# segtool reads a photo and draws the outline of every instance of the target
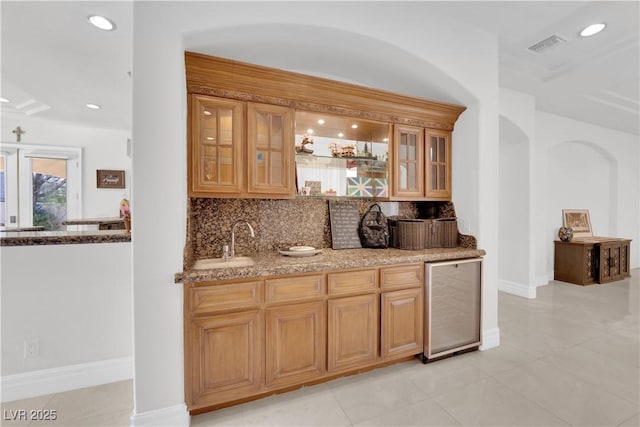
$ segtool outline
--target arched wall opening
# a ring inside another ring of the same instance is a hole
[[[465,105],[469,108],[457,121],[454,136],[454,176],[458,174],[460,186],[454,180],[454,199],[458,213],[470,218],[470,232],[478,237],[478,245],[487,251],[483,272],[483,349],[500,345],[497,317],[497,218],[495,214],[497,177],[498,123],[498,52],[497,37],[431,11],[428,3],[411,3],[400,14],[396,5],[381,2],[363,9],[358,3],[311,3],[303,8],[292,7],[286,3],[252,3],[249,14],[242,2],[134,2],[134,95],[133,108],[136,125],[133,129],[134,209],[139,220],[133,251],[135,380],[134,385],[135,407],[131,425],[189,425],[184,403],[182,304],[182,288],[173,284],[174,273],[182,268],[187,206],[186,161],[187,101],[184,76],[184,50],[195,51],[197,34],[213,34],[217,39],[203,37],[204,44],[214,46],[208,54],[284,69],[320,75],[406,94]],[[303,45],[313,43],[315,23],[325,27],[321,32],[331,38],[323,54],[293,54],[292,45],[267,43],[269,37],[265,22],[300,32],[288,32],[287,37]],[[332,58],[331,49],[355,53],[341,56],[335,68],[322,65]],[[160,184],[165,198],[173,202],[166,206],[159,202],[156,193]],[[245,38],[245,45],[226,48],[232,43],[235,36]],[[266,31],[241,33],[244,26]],[[437,87],[450,98],[434,96]],[[157,330],[163,330],[163,340],[157,340]],[[386,44],[400,51],[395,57]],[[295,61],[297,65],[283,66],[286,61]],[[153,308],[144,302],[153,297]],[[470,165],[466,170],[457,171],[464,164]],[[247,58],[239,49],[248,49]],[[393,62],[406,57],[407,62]]]
[[[499,121],[499,129],[500,133],[499,142],[499,222],[500,226],[498,231],[499,245],[498,276],[500,282],[499,289],[527,297],[535,297],[535,292],[529,290],[530,276],[530,237],[531,219],[530,192],[530,138],[512,121],[501,114]]]
[[[547,213],[549,243],[547,255],[547,265],[553,266],[553,241],[557,239],[558,228],[562,225],[562,209],[588,209],[590,214],[593,236],[616,236],[617,232],[618,180],[618,163],[614,156],[598,145],[588,141],[565,141],[550,147],[548,154],[548,164]]]
[[[406,95],[466,106],[466,110],[456,123],[453,138],[453,200],[463,228],[460,232],[478,235],[479,225],[479,153],[478,135],[480,122],[477,97],[437,65],[396,44],[357,32],[322,25],[281,22],[230,26],[192,32],[184,37],[184,50],[220,57],[361,85]]]

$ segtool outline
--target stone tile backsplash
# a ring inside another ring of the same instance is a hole
[[[298,198],[291,200],[227,199],[190,198],[187,229],[187,244],[185,248],[185,264],[189,266],[194,259],[221,257],[223,245],[229,244],[233,224],[238,220],[247,220],[255,230],[255,238],[250,238],[248,227],[240,225],[236,228],[236,254],[241,255],[273,251],[296,245],[304,245],[325,248],[331,247],[328,200],[319,198]],[[379,202],[386,215],[402,218],[417,218],[418,212],[415,202]],[[361,215],[374,202],[367,200],[358,201]]]

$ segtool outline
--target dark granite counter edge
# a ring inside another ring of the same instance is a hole
[[[23,232],[5,233],[0,236],[0,246],[4,247],[19,246],[63,245],[68,244],[83,244],[110,243],[131,242],[131,234],[123,230],[107,230],[105,231],[85,231],[37,232]]]
[[[117,218],[99,218],[79,219],[75,219],[62,221],[62,225],[90,225],[111,224],[115,224],[124,222],[122,218]]]
[[[323,254],[307,258],[290,258],[271,253],[267,254],[259,254],[251,256],[256,260],[256,265],[248,267],[212,269],[206,270],[186,270],[175,275],[175,283],[191,284],[201,282],[255,278],[259,277],[322,272],[408,263],[444,261],[480,257],[486,254],[483,249],[457,248],[433,249],[413,251],[390,249],[386,250],[370,249],[340,250],[323,249]]]

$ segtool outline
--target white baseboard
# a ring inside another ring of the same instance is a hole
[[[518,296],[530,299],[536,299],[536,287],[504,280],[498,280],[498,290],[502,291]]]
[[[548,275],[544,275],[538,276],[534,279],[534,285],[537,287],[545,286],[549,284],[553,279],[553,274],[551,274],[550,279]]]
[[[133,378],[133,357],[121,358],[66,366],[23,373],[3,376],[0,381],[2,402],[24,399],[53,393],[57,393],[75,389],[110,383]]]
[[[482,344],[479,350],[486,350],[500,346],[500,331],[498,326],[494,328],[486,331],[482,331]]]
[[[137,414],[131,416],[130,421],[130,427],[159,427],[163,426],[180,427],[189,427],[190,423],[190,416],[185,403],[182,404]]]

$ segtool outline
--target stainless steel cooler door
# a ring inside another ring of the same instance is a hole
[[[481,327],[481,296],[482,258],[426,264],[425,319],[424,354],[427,359],[444,355],[460,350],[477,346],[481,343],[480,331]]]

